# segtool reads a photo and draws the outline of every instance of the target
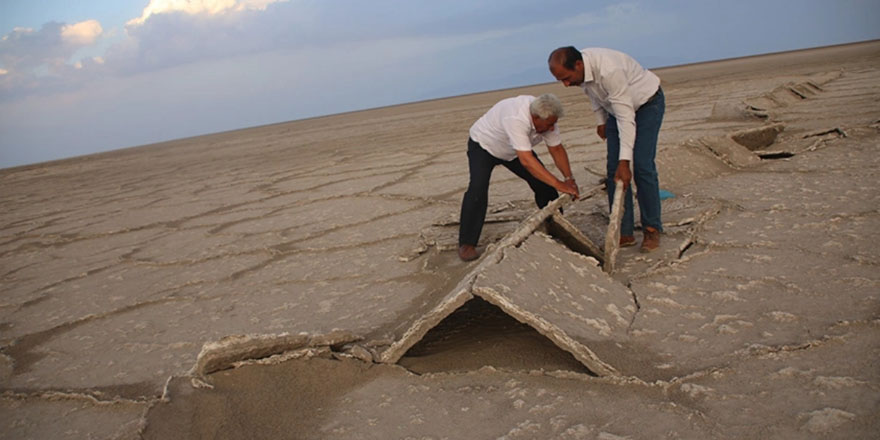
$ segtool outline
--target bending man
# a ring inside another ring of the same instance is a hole
[[[551,73],[566,86],[581,86],[588,96],[599,119],[597,134],[607,142],[607,181],[609,204],[613,199],[616,179],[622,181],[626,190],[620,242],[621,247],[635,245],[632,190],[628,187],[633,176],[637,187],[640,216],[644,236],[641,249],[644,253],[659,248],[662,227],[658,177],[655,162],[658,136],[665,109],[665,99],[657,76],[644,68],[628,55],[611,49],[591,48],[580,50],[570,46],[553,50],[548,61]],[[630,162],[634,168],[630,172]]]
[[[578,197],[578,190],[573,178],[566,151],[562,145],[559,131],[555,124],[563,114],[562,103],[553,94],[545,94],[538,97],[524,95],[501,100],[471,126],[468,144],[468,155],[470,179],[469,185],[462,202],[459,241],[459,255],[462,260],[469,261],[478,258],[479,254],[476,249],[484,222],[488,204],[488,191],[491,174],[495,166],[502,165],[527,182],[534,193],[537,205],[542,208],[559,196],[558,191]],[[543,166],[532,148],[543,140],[545,142],[556,166],[562,174],[564,180],[559,180]]]

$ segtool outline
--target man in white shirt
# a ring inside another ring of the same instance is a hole
[[[577,198],[579,194],[570,167],[567,154],[562,144],[556,122],[563,114],[563,107],[557,97],[551,94],[545,94],[538,97],[524,95],[501,100],[472,125],[468,145],[468,154],[470,181],[462,202],[459,241],[459,255],[462,260],[469,261],[480,257],[476,249],[484,222],[488,204],[488,190],[491,173],[495,166],[502,165],[527,182],[535,194],[535,201],[539,207],[543,207],[559,196],[557,190]],[[564,180],[559,180],[543,166],[532,148],[541,141],[545,142],[556,166],[562,174]]]
[[[662,228],[658,177],[655,162],[658,136],[665,109],[665,99],[657,76],[640,65],[628,55],[611,49],[591,48],[580,50],[571,46],[554,49],[548,60],[549,68],[554,77],[566,86],[581,86],[589,98],[598,118],[597,134],[607,142],[607,181],[609,205],[613,199],[615,180],[621,180],[626,190],[620,242],[621,247],[635,245],[632,192],[628,185],[634,177],[640,210],[640,218],[644,235],[641,251],[649,252],[659,247]],[[630,172],[630,162],[634,168]]]

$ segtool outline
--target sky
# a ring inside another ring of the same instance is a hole
[[[0,168],[5,168],[222,131],[414,101],[554,81],[545,64],[548,52],[559,46],[608,47],[626,52],[649,68],[876,39],[880,38],[880,3],[876,0],[685,0],[606,1],[594,0],[447,0],[441,1],[397,0],[0,0]]]

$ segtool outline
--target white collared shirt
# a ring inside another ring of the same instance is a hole
[[[581,51],[584,64],[584,81],[582,87],[591,100],[592,108],[596,112],[600,125],[606,123],[609,113],[616,118],[620,141],[620,151],[619,160],[632,160],[636,129],[634,112],[657,92],[661,81],[655,74],[644,68],[629,55],[615,50],[602,48],[586,48]]]
[[[469,133],[471,138],[480,144],[482,148],[496,158],[507,161],[511,161],[517,157],[517,151],[532,151],[533,147],[543,140],[548,146],[554,146],[561,145],[561,138],[558,127],[554,125],[553,129],[542,134],[537,133],[532,121],[529,106],[536,97],[527,95],[521,95],[516,97],[504,99],[497,103],[471,126]]]

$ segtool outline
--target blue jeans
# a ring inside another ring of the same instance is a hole
[[[662,232],[661,209],[658,175],[655,163],[658,137],[665,109],[665,98],[661,88],[657,93],[636,111],[636,132],[632,165],[633,178],[637,187],[637,196],[640,209],[640,218],[643,229],[649,226]],[[613,203],[613,196],[615,187],[614,176],[618,166],[620,143],[617,120],[609,114],[605,130],[607,145],[607,182],[609,206]],[[621,226],[621,235],[633,236],[634,224],[634,216],[632,191],[630,186],[626,192],[624,199],[624,213]]]

